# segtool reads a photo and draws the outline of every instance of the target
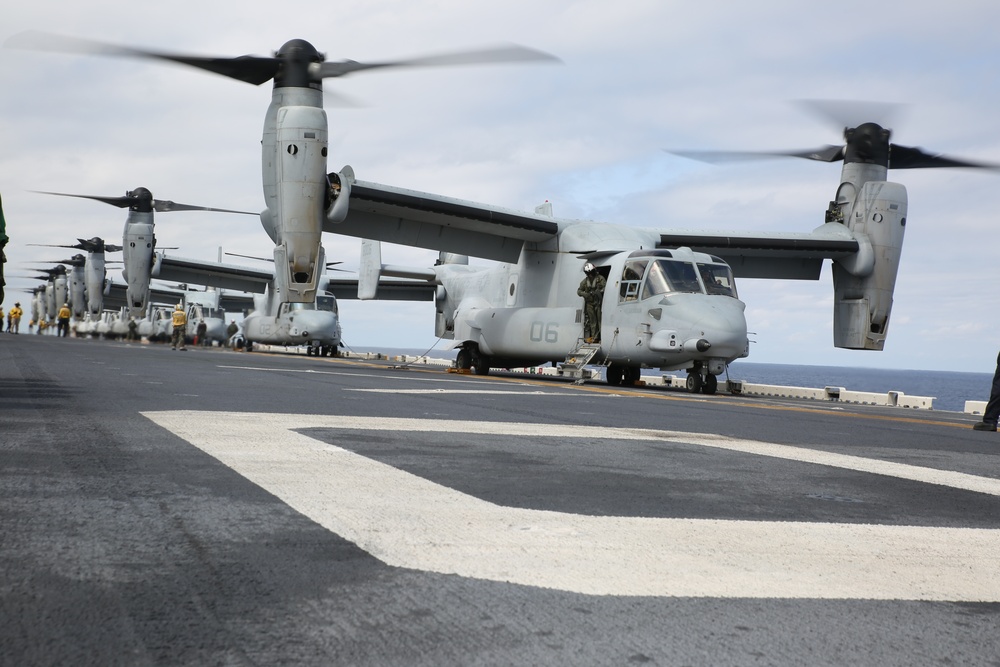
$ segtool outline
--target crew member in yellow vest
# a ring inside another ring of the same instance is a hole
[[[11,308],[8,314],[12,324],[8,327],[8,330],[15,334],[19,333],[19,325],[23,312],[18,301],[16,302],[13,308]]]
[[[186,344],[185,342],[187,318],[181,304],[177,304],[172,315],[172,321],[173,329],[171,349],[175,349],[179,346],[182,351],[186,350]]]
[[[71,313],[68,303],[64,303],[58,312],[57,317],[57,335],[65,337],[68,336]]]

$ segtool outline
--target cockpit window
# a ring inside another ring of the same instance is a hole
[[[708,294],[715,294],[728,296],[736,298],[737,296],[735,282],[731,270],[727,265],[721,264],[706,264],[698,263],[698,269]]]
[[[656,295],[674,292],[697,293],[702,293],[703,291],[693,264],[681,261],[661,259],[651,262],[645,284],[640,298],[645,299]]]
[[[337,312],[337,308],[336,299],[331,296],[317,296],[316,309],[322,311]]]
[[[648,260],[631,260],[626,262],[623,271],[620,287],[620,301],[628,301],[637,300],[639,296],[642,278],[648,264]]]

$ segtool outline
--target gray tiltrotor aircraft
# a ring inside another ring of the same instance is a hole
[[[327,174],[328,130],[327,117],[323,107],[323,80],[368,70],[490,63],[556,60],[549,55],[521,47],[511,46],[468,52],[430,56],[387,62],[365,63],[349,60],[330,62],[307,41],[299,39],[288,40],[272,57],[244,56],[232,58],[208,57],[156,52],[37,32],[25,32],[12,37],[5,43],[7,47],[144,58],[179,63],[256,85],[273,80],[272,100],[266,113],[262,139],[262,177],[266,208],[260,214],[262,225],[274,243],[275,291],[287,303],[315,303],[325,263],[321,242],[322,226],[327,219],[342,219],[346,207],[335,205],[333,188]]]
[[[62,245],[56,244],[29,244],[49,247],[72,248],[86,251],[87,255],[83,263],[83,281],[87,314],[96,318],[100,315],[103,309],[103,295],[108,285],[106,274],[106,252],[117,252],[122,250],[121,246],[109,244],[99,237],[88,239],[79,239],[77,244]],[[79,320],[80,314],[74,304],[74,314]]]
[[[147,188],[139,187],[119,197],[71,194],[52,192],[40,192],[46,194],[96,200],[116,207],[129,209],[123,233],[123,275],[127,284],[127,306],[131,316],[142,317],[148,305],[149,285],[155,251],[154,212],[203,211],[258,215],[250,212],[182,204],[167,200],[156,200]]]
[[[349,166],[337,176],[349,201],[342,219],[328,218],[325,231],[443,251],[440,265],[428,269],[382,266],[372,243],[363,247],[361,290],[366,299],[375,295],[367,285],[379,274],[422,279],[437,284],[437,332],[460,347],[459,365],[478,370],[576,358],[592,352],[582,345],[582,300],[576,294],[584,263],[593,262],[606,277],[600,349],[592,354],[609,365],[607,379],[613,384],[637,378],[640,368],[689,369],[688,389],[710,393],[718,386],[715,376],[731,361],[747,354],[746,323],[732,277],[818,280],[823,260],[833,260],[834,301],[833,334],[835,347],[881,351],[886,339],[907,214],[907,196],[904,186],[886,180],[890,168],[963,167],[994,169],[998,167],[926,153],[920,149],[889,143],[890,132],[877,123],[868,122],[844,129],[845,145],[773,154],[844,163],[839,187],[825,214],[824,223],[809,233],[759,233],[638,228],[623,225],[552,218],[550,205],[543,205],[533,214],[356,180]],[[464,259],[447,253],[458,253],[505,262],[495,267],[466,267]]]

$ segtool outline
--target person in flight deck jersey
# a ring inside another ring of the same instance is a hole
[[[177,304],[173,313],[172,318],[173,331],[171,349],[177,349],[179,345],[181,351],[186,351],[186,344],[185,340],[187,319],[181,304]]]

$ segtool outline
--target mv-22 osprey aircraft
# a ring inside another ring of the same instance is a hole
[[[378,274],[425,279],[437,286],[437,334],[456,340],[460,363],[485,374],[491,366],[506,367],[581,355],[581,300],[576,294],[584,263],[593,262],[607,278],[599,356],[608,363],[607,379],[611,385],[638,379],[640,368],[687,369],[689,391],[715,393],[719,375],[728,363],[748,353],[744,304],[738,300],[734,277],[818,280],[823,259],[833,259],[834,307],[834,345],[845,349],[882,350],[886,339],[907,214],[907,196],[904,186],[887,181],[888,168],[967,167],[996,169],[991,165],[950,158],[890,143],[890,131],[871,121],[844,129],[845,145],[769,154],[844,163],[839,187],[825,214],[824,223],[809,233],[693,232],[551,218],[551,208],[543,205],[532,214],[354,180],[350,167],[339,173],[351,202],[342,222],[328,221],[325,231],[506,261],[495,267],[468,267],[442,254],[443,264],[422,270],[381,265],[376,248],[365,245],[360,288],[370,298]]]
[[[73,248],[87,252],[87,256],[77,255],[71,260],[64,260],[60,263],[73,264],[75,268],[82,271],[81,281],[85,298],[73,303],[74,315],[79,320],[84,314],[83,309],[85,304],[86,314],[96,319],[100,316],[104,306],[103,297],[109,285],[106,274],[106,252],[117,252],[122,250],[121,246],[106,243],[99,237],[88,239],[78,239],[78,244],[28,244],[44,247]]]
[[[591,262],[607,277],[600,346],[587,352],[608,364],[609,383],[637,380],[641,367],[688,370],[688,390],[712,393],[726,364],[749,353],[744,305],[738,298],[733,278],[818,279],[823,260],[834,260],[834,345],[850,349],[882,350],[886,337],[907,212],[906,188],[886,180],[889,168],[986,166],[928,154],[919,149],[890,144],[890,132],[873,121],[845,129],[845,145],[788,153],[793,156],[844,163],[840,185],[821,225],[809,233],[693,232],[554,218],[547,207],[530,213],[358,180],[350,167],[326,174],[328,121],[321,105],[322,79],[368,69],[407,64],[451,64],[430,59],[366,65],[354,62],[330,63],[303,39],[288,42],[272,57],[210,58],[160,53],[31,33],[13,37],[8,46],[152,58],[182,63],[255,84],[274,79],[274,92],[265,123],[263,146],[264,189],[268,208],[261,218],[276,244],[276,267],[287,266],[287,295],[308,294],[322,260],[315,220],[320,219],[323,231],[441,251],[442,264],[429,268],[383,267],[370,246],[359,287],[361,296],[376,296],[379,273],[425,280],[435,288],[437,334],[455,340],[460,364],[486,374],[492,368],[558,361],[582,352],[582,302],[576,292],[585,262]],[[499,261],[499,266],[478,268],[465,265],[463,255]]]
[[[95,200],[117,207],[129,209],[123,232],[123,276],[126,281],[127,304],[131,317],[142,317],[147,309],[149,290],[156,244],[155,236],[154,212],[197,211],[222,212],[250,215],[258,215],[252,212],[206,207],[154,199],[151,191],[144,187],[138,187],[121,196],[84,195],[53,192],[38,192],[44,194]]]
[[[514,46],[377,63],[362,63],[352,60],[329,62],[308,42],[298,39],[289,40],[271,57],[243,56],[235,58],[204,57],[156,52],[37,32],[25,32],[12,37],[5,43],[8,47],[146,58],[184,64],[256,85],[273,80],[272,101],[266,113],[262,141],[262,176],[266,208],[259,214],[263,227],[274,243],[274,292],[280,303],[294,304],[299,311],[315,306],[325,262],[321,242],[322,226],[327,219],[341,219],[346,210],[346,198],[336,207],[326,167],[328,147],[328,126],[323,104],[322,80],[362,71],[398,67],[420,67],[542,60],[556,60],[547,54]]]

